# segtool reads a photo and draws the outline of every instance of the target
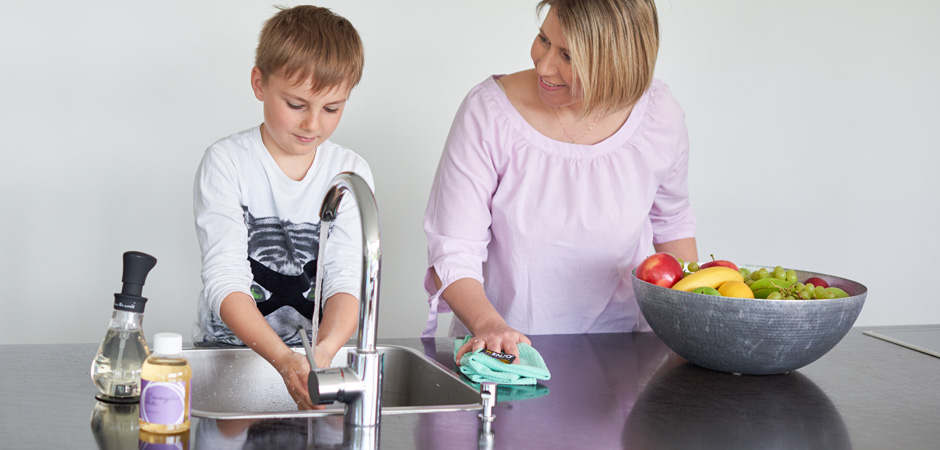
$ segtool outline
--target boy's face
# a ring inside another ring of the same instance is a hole
[[[292,156],[300,156],[307,165],[311,162],[317,147],[331,136],[338,125],[350,90],[345,84],[317,93],[311,92],[311,79],[299,84],[278,74],[272,74],[263,82],[261,71],[257,67],[252,70],[252,87],[257,99],[264,103],[264,125],[262,129],[262,136],[265,146],[279,164],[293,160]]]

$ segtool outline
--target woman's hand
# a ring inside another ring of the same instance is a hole
[[[282,377],[289,393],[297,405],[298,409],[323,409],[311,402],[308,390],[308,379],[310,371],[309,363],[304,355],[291,350],[288,354],[272,363]]]
[[[503,322],[489,327],[484,326],[479,328],[472,339],[458,349],[456,356],[456,362],[459,367],[462,356],[466,353],[485,348],[497,352],[511,354],[517,358],[513,363],[518,363],[519,352],[516,344],[523,343],[531,345],[531,341],[526,336],[505,324]]]
[[[514,363],[518,362],[519,354],[517,344],[522,343],[531,345],[531,341],[526,336],[509,326],[487,299],[482,284],[477,280],[469,278],[463,278],[454,282],[443,291],[442,296],[449,305],[459,320],[467,325],[474,337],[458,349],[455,357],[458,366],[463,355],[468,352],[486,348],[496,352],[511,354],[517,358]],[[436,285],[440,289],[442,283],[434,268],[430,268]]]

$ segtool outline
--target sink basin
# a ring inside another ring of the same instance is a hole
[[[280,376],[274,368],[249,348],[220,349],[196,348],[183,350],[183,354],[189,361],[193,370],[191,409],[193,416],[221,419],[247,418],[310,417],[343,414],[346,406],[339,403],[326,405],[326,409],[299,411],[286,389]],[[381,414],[401,414],[482,409],[479,392],[442,365],[411,348],[396,346],[378,346],[377,351],[384,355],[384,365]],[[348,353],[355,347],[342,347],[330,365],[336,367],[346,366]],[[303,348],[294,348],[296,352],[303,353]]]

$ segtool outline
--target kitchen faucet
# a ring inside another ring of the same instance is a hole
[[[383,361],[384,355],[376,351],[376,338],[378,318],[379,287],[381,263],[380,227],[375,199],[369,186],[363,178],[353,172],[344,172],[335,176],[323,201],[320,212],[321,226],[327,226],[334,221],[341,201],[347,192],[353,194],[361,219],[363,260],[358,333],[356,349],[348,353],[347,367],[316,369],[311,370],[308,379],[308,389],[312,403],[316,404],[342,401],[348,405],[345,418],[346,424],[361,427],[377,426],[380,420]],[[322,247],[327,244],[324,239],[318,244]],[[313,355],[308,349],[308,358]]]

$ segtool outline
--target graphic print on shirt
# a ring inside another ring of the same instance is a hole
[[[260,311],[282,339],[290,337],[299,338],[296,334],[298,326],[303,325],[305,330],[310,328],[314,305],[312,289],[316,274],[316,259],[318,254],[320,223],[294,223],[275,217],[255,217],[243,205],[245,221],[248,232],[248,257],[253,275],[252,294]]]
[[[248,258],[253,277],[251,293],[260,311],[277,334],[288,344],[298,344],[302,341],[297,331],[300,326],[310,335],[314,308],[313,289],[316,273],[316,259],[318,255],[320,223],[295,223],[275,217],[255,217],[243,205],[244,217],[248,235]],[[244,345],[216,314],[212,313],[208,329],[211,330],[205,341]]]

